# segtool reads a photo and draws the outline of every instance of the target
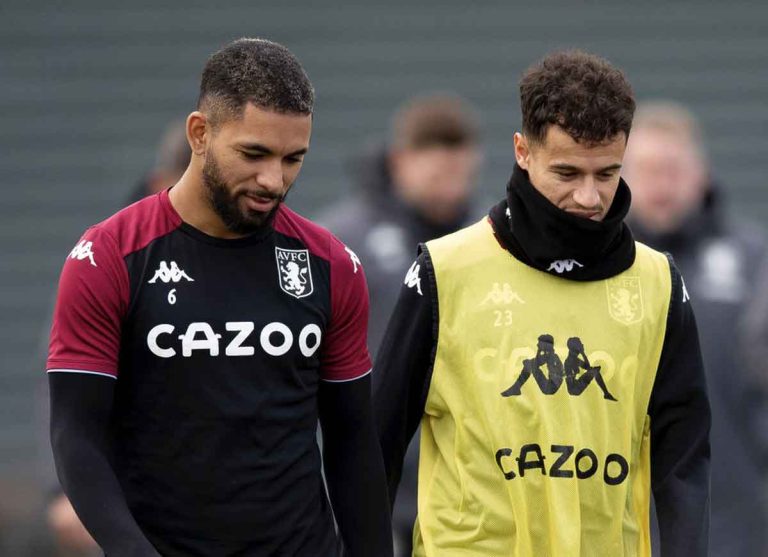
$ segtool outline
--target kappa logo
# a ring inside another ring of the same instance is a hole
[[[524,360],[520,374],[512,386],[501,393],[502,397],[520,396],[522,387],[532,377],[544,395],[553,395],[557,393],[565,381],[568,394],[572,396],[580,396],[593,381],[599,387],[603,394],[604,399],[611,401],[618,401],[609,391],[601,372],[601,366],[591,366],[584,345],[578,337],[570,337],[567,342],[568,354],[564,363],[555,351],[553,335],[548,334],[541,334],[538,338],[536,356],[532,358]]]
[[[81,240],[72,250],[69,255],[70,258],[78,260],[83,260],[87,258],[89,259],[92,266],[97,266],[94,259],[94,254],[92,250],[93,243],[91,241]]]
[[[162,260],[159,265],[152,278],[147,282],[150,284],[155,284],[159,278],[164,283],[177,283],[184,279],[190,282],[194,281],[187,273],[180,268],[175,261],[171,261],[170,265],[164,260]]]
[[[420,273],[420,265],[416,262],[414,262],[409,269],[404,280],[404,284],[409,288],[415,287],[419,295],[423,295],[421,288]]]
[[[481,303],[481,306],[493,305],[494,306],[509,305],[513,303],[525,304],[526,302],[521,298],[517,292],[513,291],[509,283],[503,283],[503,285],[495,281],[491,289]]]
[[[553,269],[556,273],[561,274],[564,272],[571,272],[577,265],[580,269],[584,266],[574,259],[565,259],[563,260],[556,260],[551,263],[547,271],[552,271]]]
[[[363,266],[360,260],[356,254],[349,248],[345,245],[345,251],[349,254],[350,258],[351,261],[354,267],[354,273],[356,274],[358,271],[358,267],[359,267]]]
[[[279,282],[280,288],[286,293],[298,299],[311,295],[313,291],[313,285],[310,262],[309,253],[308,249],[300,250],[293,250],[276,247],[275,250]]]

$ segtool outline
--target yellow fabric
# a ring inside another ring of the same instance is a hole
[[[414,534],[414,555],[434,557],[471,556],[494,557],[650,556],[649,524],[650,486],[649,420],[647,410],[665,333],[671,286],[669,263],[665,256],[638,243],[634,266],[612,279],[590,282],[569,281],[523,265],[499,245],[486,219],[457,233],[428,243],[437,286],[439,317],[439,335],[433,373],[422,424],[418,507],[419,513]],[[571,394],[567,378],[553,394],[544,394],[532,374],[515,395],[501,396],[514,385],[524,368],[534,370],[540,335],[552,335],[555,354],[541,356],[553,364],[539,366],[550,378],[570,368],[578,378],[590,370],[594,380],[579,394]],[[612,400],[606,399],[597,381],[595,369],[602,378]],[[520,468],[521,449],[528,467]],[[581,479],[575,473],[578,456]],[[628,467],[622,479],[622,460]]]

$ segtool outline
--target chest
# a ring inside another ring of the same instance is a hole
[[[131,287],[131,298],[123,329],[127,345],[131,347],[131,353],[146,366],[175,364],[193,368],[215,365],[225,368],[244,366],[315,367],[330,314],[330,274],[327,262],[312,255],[305,247],[293,240],[268,239],[251,245],[224,246],[204,243],[179,233],[168,235],[126,258]]]
[[[588,282],[569,281],[540,273],[508,258],[490,258],[485,265],[474,264],[464,269],[441,272],[439,261],[436,266],[439,312],[439,341],[429,403],[436,415],[466,407],[468,420],[473,420],[471,407],[483,408],[503,430],[511,431],[523,423],[526,431],[549,427],[542,424],[541,416],[552,416],[561,421],[561,431],[569,431],[575,423],[593,423],[597,415],[601,424],[616,423],[616,416],[624,415],[638,432],[653,382],[664,337],[670,286],[660,273],[648,273],[638,266],[607,280]],[[466,406],[467,393],[473,393],[474,402]]]

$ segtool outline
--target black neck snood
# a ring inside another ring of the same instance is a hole
[[[526,171],[516,165],[507,188],[507,198],[491,209],[490,216],[496,235],[502,245],[523,263],[542,271],[570,280],[585,281],[605,279],[623,272],[633,264],[635,257],[635,244],[631,233],[624,220],[630,206],[631,194],[627,184],[621,179],[611,207],[602,221],[594,221],[570,214],[558,208],[536,190],[530,182]]]

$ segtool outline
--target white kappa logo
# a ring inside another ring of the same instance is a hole
[[[404,280],[404,284],[409,288],[413,288],[415,286],[417,291],[419,295],[423,295],[420,284],[420,265],[416,262],[414,262],[408,271]]]
[[[83,260],[88,257],[92,266],[97,266],[94,259],[94,254],[92,250],[93,243],[91,241],[81,240],[72,250],[69,255],[70,258],[78,260]]]
[[[561,274],[564,272],[571,272],[574,268],[574,266],[582,267],[584,266],[574,259],[566,259],[564,260],[556,260],[552,262],[547,271],[551,271],[553,270],[559,274]]]
[[[159,279],[166,284],[170,282],[177,283],[183,279],[191,282],[195,280],[187,275],[186,272],[179,268],[179,267],[175,261],[170,261],[170,267],[165,260],[162,260],[152,279],[148,281],[149,284],[153,284]]]
[[[297,298],[302,298],[310,295],[313,291],[313,286],[309,256],[308,250],[294,250],[275,247],[278,275],[280,288],[286,293]]]
[[[354,273],[356,274],[359,266],[363,266],[360,260],[356,254],[349,248],[345,245],[345,250],[349,255],[352,263],[354,267]]]

